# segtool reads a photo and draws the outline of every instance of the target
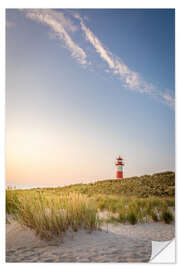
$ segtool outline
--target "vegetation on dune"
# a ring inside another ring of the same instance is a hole
[[[174,196],[175,194],[175,172],[164,172],[162,173],[158,173],[151,175],[146,175],[139,177],[134,177],[118,180],[115,179],[111,180],[98,181],[93,183],[83,184],[76,184],[63,187],[56,188],[56,192],[79,192],[91,196],[95,194],[117,195],[134,196],[142,198],[145,198],[153,196],[163,197]],[[54,189],[49,187],[49,191]]]
[[[136,177],[119,180],[108,180],[85,184],[72,185],[64,187],[52,188],[40,188],[29,190],[6,190],[6,210],[7,214],[12,214],[16,220],[34,230],[43,238],[49,238],[56,236],[62,239],[64,233],[68,230],[76,231],[80,228],[84,228],[90,231],[99,228],[101,222],[129,223],[133,225],[139,222],[146,222],[153,221],[155,222],[162,221],[168,224],[174,220],[173,212],[175,207],[175,200],[174,196],[175,184],[175,174],[172,172],[153,174],[152,176],[147,175],[140,177]],[[109,213],[107,217],[99,218],[98,211],[105,211]]]
[[[94,205],[92,201],[85,196],[81,194],[74,193],[57,196],[47,195],[42,194],[42,192],[32,191],[24,191],[20,192],[16,191],[7,191],[6,202],[7,208],[7,212],[13,214],[15,219],[24,225],[30,228],[35,230],[37,234],[39,234],[41,238],[51,239],[53,236],[57,236],[62,240],[63,235],[67,230],[76,231],[80,228],[84,228],[91,232],[91,231],[99,227],[99,221],[97,213],[97,209]],[[12,197],[17,198],[18,196],[18,200],[14,201],[14,204],[9,204],[8,200],[12,198]],[[13,195],[10,195],[11,192]]]
[[[6,193],[6,213],[9,214],[14,214],[18,211],[19,207],[19,203],[18,194],[19,192],[11,190],[7,190]]]
[[[106,220],[123,223],[129,222],[131,224],[135,224],[138,222],[148,222],[155,221],[153,222],[162,221],[168,223],[162,214],[166,210],[170,212],[173,217],[173,214],[171,212],[174,207],[175,200],[173,197],[163,198],[159,197],[139,198],[133,196],[125,197],[114,195],[98,195],[93,197],[99,210],[101,211],[106,210],[110,212],[111,216]]]
[[[172,213],[167,209],[166,209],[162,211],[161,217],[164,222],[168,224],[172,222],[174,219],[174,217]]]

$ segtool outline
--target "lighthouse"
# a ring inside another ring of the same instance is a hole
[[[122,179],[123,177],[123,167],[124,165],[123,160],[120,156],[118,157],[117,157],[115,165],[116,165],[116,179]]]

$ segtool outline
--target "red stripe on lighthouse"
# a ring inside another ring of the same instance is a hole
[[[116,171],[116,178],[119,179],[123,178],[123,172],[121,171]]]

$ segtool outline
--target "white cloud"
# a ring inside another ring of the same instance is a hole
[[[63,41],[65,46],[71,53],[72,57],[76,58],[81,65],[86,64],[86,54],[83,49],[78,46],[72,39],[68,33],[67,30],[75,32],[77,29],[68,18],[66,19],[63,13],[54,11],[55,10],[39,9],[26,9],[28,10],[24,10],[26,17],[44,24],[48,25],[53,32],[55,37],[58,39]]]
[[[167,104],[173,109],[175,105],[175,99],[170,94],[170,92],[163,92],[159,90],[156,86],[151,83],[147,82],[143,80],[139,73],[132,70],[117,56],[113,54],[110,50],[106,48],[98,38],[85,24],[81,16],[77,13],[68,12],[69,16],[65,15],[65,12],[46,9],[25,9],[24,11],[27,17],[31,19],[46,25],[51,29],[50,37],[53,37],[60,40],[64,42],[65,47],[71,52],[72,57],[74,57],[80,64],[84,65],[91,64],[91,61],[87,62],[87,56],[88,48],[83,49],[76,44],[72,39],[69,32],[73,33],[81,29],[84,35],[86,40],[93,46],[100,58],[109,66],[103,70],[107,73],[111,73],[119,77],[125,87],[131,91],[135,91],[142,94],[146,94],[159,99],[163,103]],[[71,18],[76,18],[80,23],[80,27],[77,27],[74,22],[69,17],[72,16]]]
[[[85,25],[80,17],[77,14],[74,16],[80,20],[81,28],[85,35],[86,40],[87,40],[92,44],[96,51],[104,61],[108,64],[109,68],[115,75],[119,75],[120,78],[123,82],[125,87],[126,87],[131,90],[134,90],[140,93],[150,93],[154,90],[152,86],[152,85],[145,82],[141,79],[139,74],[129,69],[128,66],[123,63],[118,57],[114,55],[107,49],[106,49],[100,41],[89,28]]]
[[[173,108],[175,107],[175,98],[170,95],[170,93],[166,92],[165,93],[161,93],[162,101],[168,105]]]
[[[50,15],[58,22],[66,29],[72,32],[76,32],[78,29],[78,27],[73,24],[75,23],[72,23],[72,22],[68,17],[64,15],[64,13],[60,11],[56,12],[55,10],[42,10],[40,11],[43,12],[47,13],[47,11],[48,11],[49,16]]]
[[[82,30],[85,35],[86,40],[88,40],[92,45],[103,60],[107,63],[109,67],[109,71],[111,70],[115,75],[119,75],[120,79],[123,81],[124,87],[128,88],[129,90],[133,90],[139,93],[144,93],[152,96],[153,97],[159,97],[160,101],[168,105],[172,108],[176,107],[175,106],[175,98],[170,95],[170,93],[166,93],[162,92],[154,85],[145,81],[141,78],[140,74],[136,72],[131,70],[128,66],[124,64],[122,60],[118,57],[114,55],[106,48],[105,47],[95,35],[84,23],[81,17],[77,14],[73,16],[80,21],[81,27]],[[107,69],[104,71],[107,72]]]

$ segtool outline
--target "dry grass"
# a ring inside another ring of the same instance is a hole
[[[26,190],[6,190],[6,213],[14,216],[21,224],[25,225],[34,230],[43,238],[50,238],[57,236],[62,239],[67,230],[76,231],[80,228],[84,228],[90,231],[99,228],[101,221],[112,222],[117,222],[134,224],[138,222],[161,221],[168,223],[174,220],[173,212],[175,207],[175,200],[174,196],[175,190],[175,176],[174,172],[164,172],[150,176],[146,175],[139,177],[133,177],[128,179],[124,179],[119,181],[115,180],[100,181],[95,183],[72,185],[60,188],[49,188]],[[98,211],[106,210],[111,214],[104,220],[98,218]]]
[[[95,197],[97,207],[100,211],[107,210],[112,214],[105,220],[111,222],[129,223],[133,225],[139,222],[155,222],[162,221],[166,223],[173,221],[174,217],[172,211],[169,210],[174,208],[175,199],[170,197],[166,198],[151,197],[147,198],[127,197],[117,196],[99,195]]]
[[[7,191],[7,195],[6,198],[8,207],[8,213],[13,214],[15,219],[19,221],[22,224],[32,229],[43,238],[50,239],[55,236],[60,237],[58,238],[63,239],[63,234],[65,234],[67,230],[76,231],[80,228],[84,228],[91,232],[92,230],[97,229],[99,225],[99,221],[97,213],[97,210],[92,201],[85,196],[81,194],[73,193],[64,195],[54,196],[50,195],[50,196],[44,194],[40,192],[32,191],[17,192],[15,191]],[[11,199],[11,203],[8,203],[9,198]],[[13,202],[13,196],[16,199]]]

